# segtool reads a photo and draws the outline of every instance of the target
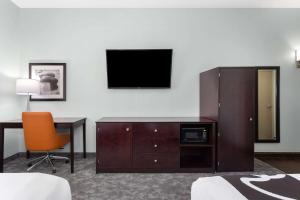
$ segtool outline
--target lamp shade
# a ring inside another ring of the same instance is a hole
[[[39,81],[31,79],[17,79],[16,84],[16,94],[21,95],[33,95],[40,94],[40,88]]]

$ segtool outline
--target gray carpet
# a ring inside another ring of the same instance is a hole
[[[86,160],[78,156],[75,161],[75,173],[70,175],[70,165],[60,161],[55,163],[58,172],[55,175],[66,178],[70,183],[72,192],[73,200],[145,200],[186,200],[190,199],[190,190],[192,182],[201,177],[226,174],[250,174],[257,173],[272,174],[281,173],[283,172],[259,160],[255,160],[255,172],[249,173],[219,173],[215,174],[205,173],[136,173],[111,173],[95,174],[95,157],[89,156]],[[27,159],[20,157],[7,162],[4,167],[5,172],[25,172],[27,167],[26,165]],[[50,169],[45,162],[44,164],[34,170],[36,172],[51,173]]]

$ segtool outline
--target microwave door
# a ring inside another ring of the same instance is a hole
[[[181,130],[182,132],[181,136],[182,136],[181,142],[182,141],[184,143],[207,143],[207,130],[204,128],[185,128]]]

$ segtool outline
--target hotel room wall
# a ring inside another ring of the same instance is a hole
[[[217,66],[281,66],[281,144],[255,144],[256,152],[281,152],[300,151],[300,122],[300,94],[298,90],[300,83],[300,70],[296,68],[294,60],[294,50],[300,43],[300,9],[21,9],[21,53],[22,75],[28,75],[28,62],[67,62],[67,102],[32,102],[32,111],[50,111],[56,116],[87,116],[87,150],[95,153],[95,120],[102,117],[117,116],[199,116],[199,73]],[[111,90],[107,89],[105,48],[174,48],[172,79],[172,89],[144,90],[140,89],[130,90]],[[81,151],[82,143],[81,134],[77,128],[75,140],[76,151]]]
[[[20,59],[19,37],[19,8],[14,5],[10,0],[0,0],[0,121],[5,120],[10,120],[18,117],[21,110],[21,97],[16,95],[15,90],[15,85],[16,79],[20,74],[20,67],[19,63]],[[7,157],[14,154],[19,152],[19,130],[6,130],[11,133],[5,135],[5,143],[4,156]]]

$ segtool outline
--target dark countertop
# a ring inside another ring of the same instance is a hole
[[[96,121],[96,123],[103,123],[116,122],[114,123],[121,122],[137,122],[135,123],[142,122],[175,122],[179,123],[183,122],[187,122],[206,123],[215,123],[216,121],[211,120],[203,118],[195,117],[104,117]]]

